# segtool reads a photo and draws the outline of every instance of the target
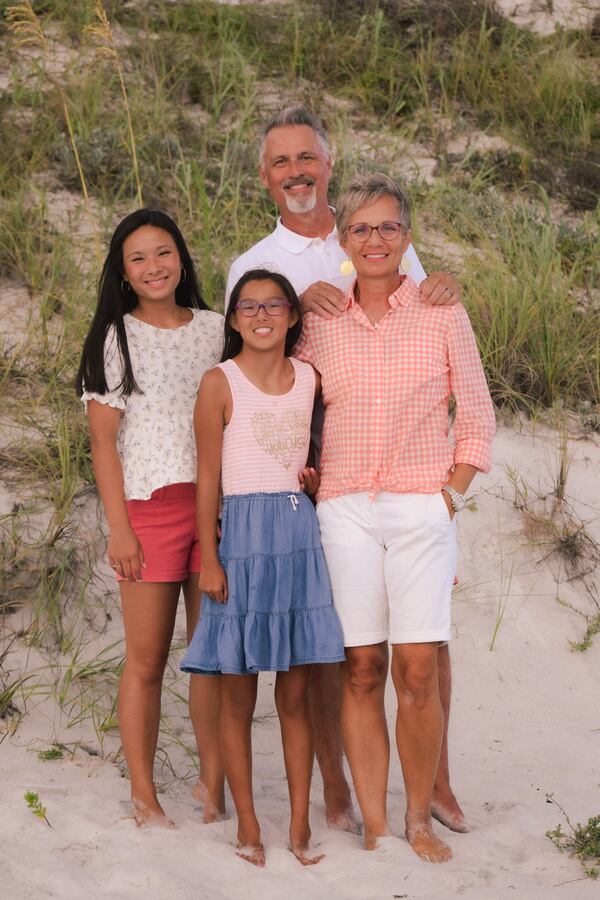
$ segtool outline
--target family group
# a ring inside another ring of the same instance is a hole
[[[251,731],[259,671],[276,671],[275,693],[290,800],[289,848],[303,865],[323,858],[310,844],[309,797],[314,754],[321,770],[327,823],[363,835],[366,850],[388,833],[386,802],[391,747],[383,699],[390,666],[396,698],[396,739],[406,790],[405,838],[423,861],[445,862],[452,853],[431,826],[433,817],[455,832],[469,830],[449,777],[451,595],[457,560],[457,517],[475,473],[489,471],[495,417],[474,336],[455,280],[442,272],[426,275],[411,243],[411,208],[405,191],[385,173],[356,174],[332,207],[327,196],[333,162],[326,130],[318,117],[301,105],[279,110],[263,128],[258,175],[280,211],[274,231],[233,261],[227,284],[224,316],[207,309],[184,237],[171,217],[156,209],[141,209],[127,216],[115,230],[100,279],[98,305],[84,346],[77,386],[87,409],[95,474],[109,529],[108,557],[119,584],[127,649],[117,709],[136,824],[174,827],[158,801],[152,772],[160,721],[161,688],[181,590],[185,599],[188,645],[181,667],[190,674],[189,703],[201,766],[194,792],[209,823],[224,815],[226,778],[238,818],[237,855],[258,866],[266,863],[253,797]],[[356,820],[343,758],[349,767],[363,825]]]

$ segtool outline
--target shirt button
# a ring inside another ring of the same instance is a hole
[[[377,398],[375,402],[379,405],[382,401],[381,402],[381,398]]]

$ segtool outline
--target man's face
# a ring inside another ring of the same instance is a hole
[[[267,134],[263,160],[259,168],[261,183],[268,188],[282,215],[288,212],[296,214],[308,213],[320,205],[327,206],[327,191],[332,168],[331,160],[327,157],[318,135],[309,125],[275,127]]]

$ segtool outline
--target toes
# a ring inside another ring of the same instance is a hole
[[[258,867],[264,867],[266,861],[264,849],[262,845],[241,846],[239,844],[235,852],[238,857]]]

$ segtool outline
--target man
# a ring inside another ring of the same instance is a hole
[[[235,260],[230,269],[227,285],[227,296],[241,275],[249,269],[262,267],[281,272],[292,282],[301,299],[304,309],[326,317],[339,316],[346,306],[346,293],[353,282],[352,267],[338,242],[334,213],[328,202],[328,189],[333,163],[324,126],[316,116],[302,106],[281,108],[266,125],[260,152],[259,177],[275,201],[280,215],[274,231]],[[312,675],[310,697],[316,755],[323,778],[327,821],[330,825],[356,831],[349,788],[344,775],[340,723],[340,682],[338,665],[315,667]],[[439,648],[438,659],[440,690],[445,719],[442,750],[432,802],[432,815],[452,830],[463,832],[469,830],[449,782],[447,735],[451,688],[451,676],[448,646]],[[423,296],[432,304],[456,302],[461,292],[454,279],[443,273],[434,273],[427,277],[411,245],[403,256],[402,267],[420,287]]]

